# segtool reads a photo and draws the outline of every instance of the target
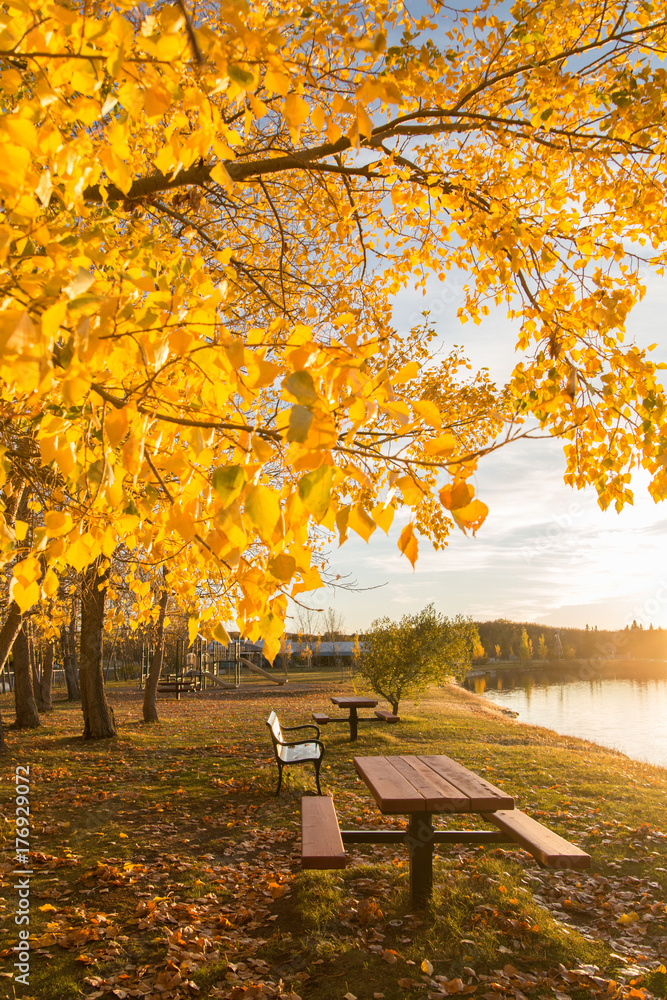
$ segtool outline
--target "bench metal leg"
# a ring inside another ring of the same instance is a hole
[[[318,760],[314,761],[315,772],[316,784],[318,795],[322,796],[322,790],[321,790],[319,773],[320,769],[321,762],[321,758]]]
[[[275,794],[276,797],[279,793],[281,788],[282,778],[282,773],[283,769],[281,763],[277,762],[279,776],[278,778],[278,782]]]

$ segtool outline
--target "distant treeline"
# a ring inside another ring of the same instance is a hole
[[[660,628],[644,628],[635,622],[621,631],[599,630],[595,628],[559,628],[532,623],[518,623],[501,619],[494,621],[476,623],[482,648],[478,650],[477,663],[491,659],[510,660],[601,658],[667,659],[667,630]]]

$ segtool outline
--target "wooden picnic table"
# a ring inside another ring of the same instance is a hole
[[[361,721],[376,721],[375,717],[367,720],[358,716],[358,708],[374,708],[378,705],[378,700],[367,697],[351,696],[333,696],[331,699],[332,703],[343,709],[348,709],[349,713],[347,717],[342,717],[340,721],[348,721],[350,729],[350,741],[356,741],[358,732],[358,723]]]
[[[525,848],[541,863],[549,867],[585,868],[590,866],[590,856],[516,808],[513,797],[456,761],[444,755],[394,756],[355,757],[353,763],[359,775],[366,784],[383,814],[408,814],[408,830],[353,830],[339,831],[343,843],[404,843],[409,849],[411,902],[414,907],[423,907],[431,896],[433,880],[433,849],[436,844],[514,842]],[[500,829],[494,830],[434,830],[433,815],[449,813],[477,813]]]

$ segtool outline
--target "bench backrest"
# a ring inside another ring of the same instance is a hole
[[[266,724],[270,729],[273,741],[283,742],[283,737],[279,721],[276,714],[273,710],[269,716]]]

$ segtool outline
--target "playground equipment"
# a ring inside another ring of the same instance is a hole
[[[199,634],[190,648],[185,639],[176,639],[175,672],[162,679],[176,682],[182,677],[187,676],[195,678],[200,689],[206,689],[209,683],[219,687],[235,689],[242,685],[242,667],[264,677],[271,682],[280,686],[289,682],[286,674],[271,673],[252,660],[252,656],[261,656],[261,653],[244,650],[244,643],[240,640],[233,640],[226,645],[218,642],[209,642]],[[153,650],[148,643],[142,650],[140,684],[143,689],[148,674]]]

